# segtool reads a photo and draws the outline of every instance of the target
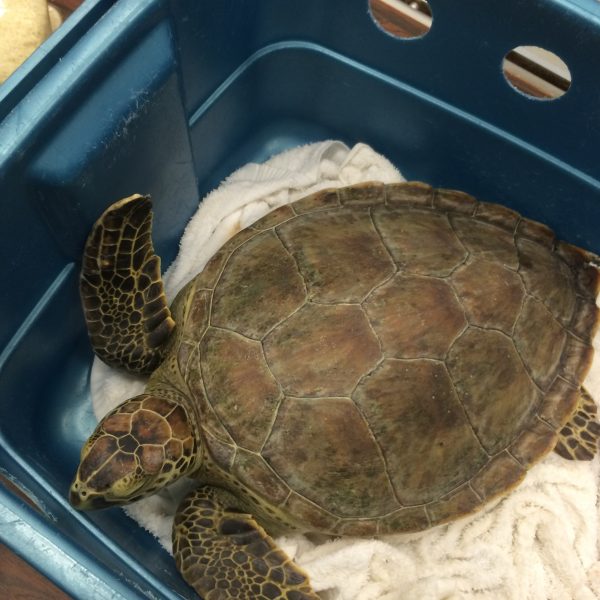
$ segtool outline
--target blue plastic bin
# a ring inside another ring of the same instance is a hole
[[[505,0],[501,2],[430,0],[433,16],[432,30],[420,40],[398,40],[385,33],[373,22],[366,0],[119,0],[89,0],[0,90],[0,428],[0,471],[28,494],[38,511],[0,485],[0,539],[76,598],[181,598],[192,594],[159,544],[116,509],[79,515],[68,506],[67,493],[82,443],[94,426],[87,383],[92,357],[86,335],[77,292],[78,262],[85,237],[94,219],[114,200],[138,191],[154,195],[157,248],[166,267],[174,256],[179,235],[200,198],[233,169],[298,144],[328,138],[366,142],[395,162],[408,178],[463,189],[483,199],[503,203],[553,227],[562,239],[600,252],[600,81],[596,62],[600,52],[600,4],[594,0]],[[533,101],[508,86],[500,69],[504,53],[522,44],[541,46],[558,53],[569,66],[573,82],[568,94],[556,101]]]

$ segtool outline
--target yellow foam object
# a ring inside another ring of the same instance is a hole
[[[6,80],[15,69],[50,35],[52,31],[47,0],[0,0],[0,83]]]

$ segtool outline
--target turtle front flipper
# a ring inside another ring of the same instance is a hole
[[[282,550],[277,547],[271,537],[256,522],[251,515],[245,513],[238,500],[231,494],[223,489],[211,487],[202,487],[187,495],[176,513],[173,531],[173,552],[179,570],[186,581],[206,600],[227,600],[231,599],[250,600],[318,600],[318,596],[312,590],[307,576]]]
[[[160,258],[155,255],[151,237],[152,219],[152,206],[149,196],[134,195],[117,202],[108,208],[96,222],[86,242],[80,279],[80,292],[89,335],[94,351],[103,361],[112,366],[122,367],[131,372],[142,373],[152,372],[160,363],[165,345],[175,325],[167,304],[160,272]]]
[[[564,458],[574,460],[589,460],[593,459],[597,451],[600,438],[600,424],[598,420],[596,403],[587,390],[582,387],[579,393],[579,398],[575,411],[560,433],[555,449],[558,454]]]

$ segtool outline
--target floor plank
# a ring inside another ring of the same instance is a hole
[[[71,598],[63,592],[26,562],[20,558],[4,545],[0,543],[0,598],[8,600],[71,600]]]

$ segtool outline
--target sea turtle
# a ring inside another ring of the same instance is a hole
[[[144,393],[120,405],[103,419],[82,450],[81,462],[69,494],[73,505],[81,509],[101,508],[135,501],[186,475],[199,482],[178,508],[173,531],[173,552],[183,577],[207,600],[237,598],[299,600],[317,598],[305,574],[275,544],[271,535],[288,530],[344,535],[369,535],[422,530],[473,512],[518,484],[535,461],[554,448],[565,458],[588,460],[594,455],[600,430],[594,402],[580,385],[592,359],[591,340],[599,319],[595,302],[600,280],[592,254],[557,240],[548,228],[499,205],[481,202],[462,192],[438,189],[419,183],[371,183],[319,192],[277,209],[234,236],[182,290],[168,309],[151,238],[151,199],[137,194],[113,204],[99,219],[87,240],[81,275],[81,296],[92,345],[104,362],[135,372],[153,373]]]

